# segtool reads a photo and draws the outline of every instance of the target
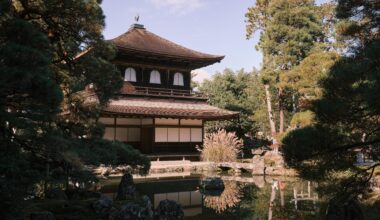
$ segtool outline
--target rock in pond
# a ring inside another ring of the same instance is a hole
[[[201,181],[201,193],[207,195],[219,195],[223,192],[225,187],[222,179],[218,177],[208,177]]]
[[[113,203],[112,199],[104,195],[101,195],[98,200],[95,201],[92,205],[92,206],[97,214],[103,216],[107,215],[107,214],[111,208]]]
[[[54,220],[55,218],[53,214],[53,213],[46,211],[42,212],[40,212],[32,213],[30,217],[31,220]]]
[[[135,197],[137,193],[136,188],[133,181],[133,176],[129,173],[125,173],[127,174],[124,174],[119,184],[117,193],[116,200],[126,200],[128,196],[129,197]]]
[[[155,219],[162,220],[180,220],[184,219],[184,213],[182,208],[181,205],[174,201],[168,200],[164,200],[160,202],[155,212]]]

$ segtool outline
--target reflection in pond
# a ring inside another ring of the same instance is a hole
[[[310,182],[292,178],[277,178],[258,176],[218,176],[223,180],[225,188],[223,192],[218,196],[201,194],[199,188],[201,181],[206,177],[199,175],[183,176],[166,178],[162,176],[158,177],[135,177],[136,186],[141,195],[148,195],[151,200],[154,207],[157,207],[160,201],[167,199],[176,201],[182,205],[186,219],[253,219],[257,220],[286,219],[321,219],[318,199],[318,195],[314,191],[315,185]],[[110,180],[105,182],[102,191],[110,193],[114,190],[117,180]]]
[[[178,202],[182,206],[184,213],[185,216],[192,216],[197,215],[202,213],[202,196],[199,191],[189,191],[185,192],[163,193],[154,194],[154,199],[153,197],[154,205],[156,209],[160,202],[166,199],[171,200]]]
[[[241,201],[241,197],[243,197],[243,194],[241,190],[242,185],[241,187],[237,182],[231,181],[223,181],[224,183],[225,188],[222,193],[218,196],[206,195],[203,196],[204,206],[210,208],[214,210],[218,213],[224,212],[227,208],[231,208],[235,206]]]

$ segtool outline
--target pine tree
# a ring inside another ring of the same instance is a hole
[[[247,21],[247,37],[251,37],[257,31],[261,30],[260,41],[256,48],[262,50],[264,56],[263,61],[263,66],[261,72],[263,76],[263,81],[267,96],[268,114],[270,119],[271,129],[274,136],[277,130],[275,127],[274,115],[271,111],[272,102],[270,97],[274,96],[270,92],[270,87],[277,89],[275,96],[278,98],[279,133],[283,133],[285,129],[286,123],[285,115],[286,111],[292,111],[295,96],[292,91],[288,91],[285,84],[281,82],[281,78],[302,61],[309,53],[316,43],[323,40],[322,27],[322,23],[316,15],[316,7],[313,1],[307,0],[294,0],[290,1],[280,0],[258,0],[255,6],[251,7],[246,15]]]
[[[372,1],[338,1],[337,10],[337,16],[339,20],[336,27],[340,39],[351,43],[345,50],[344,56],[335,61],[331,68],[327,72],[321,81],[322,95],[311,103],[311,109],[315,115],[316,121],[314,125],[292,131],[283,140],[286,159],[288,163],[299,170],[302,176],[314,180],[318,180],[325,194],[341,201],[346,201],[350,199],[356,199],[358,195],[368,190],[368,183],[379,163],[375,162],[372,166],[362,167],[356,166],[356,152],[365,152],[373,161],[380,161],[380,134],[379,130],[380,122],[380,107],[379,103],[380,99],[380,73],[379,69],[380,61],[378,53],[380,49],[380,23],[378,17],[380,10],[380,5]]]
[[[89,164],[96,165],[101,163],[114,165],[121,164],[140,165],[149,170],[149,160],[131,147],[121,143],[102,140],[103,128],[97,122],[102,106],[120,89],[122,82],[119,71],[110,61],[114,56],[115,48],[103,39],[101,32],[104,26],[104,17],[98,0],[37,0],[33,1],[23,0],[0,0],[0,138],[0,174],[1,216],[7,219],[14,219],[23,213],[15,205],[22,205],[28,196],[45,196],[37,194],[35,189],[42,185],[45,193],[47,188],[55,186],[76,187],[69,182],[87,183],[94,180],[92,174],[84,169],[84,165]]]

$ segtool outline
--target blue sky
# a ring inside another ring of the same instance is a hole
[[[255,0],[104,0],[102,6],[106,19],[106,27],[104,31],[104,35],[106,39],[111,39],[127,31],[134,22],[135,15],[140,14],[140,23],[144,25],[150,31],[167,39],[184,46],[192,49],[208,53],[227,56],[222,62],[198,70],[198,81],[201,81],[217,71],[221,71],[226,68],[230,68],[236,70],[243,68],[248,71],[254,68],[259,69],[262,57],[261,53],[255,50],[254,46],[258,40],[257,33],[253,39],[246,40],[245,33],[245,14],[248,8],[254,4]],[[321,0],[317,3],[326,2],[326,0]]]

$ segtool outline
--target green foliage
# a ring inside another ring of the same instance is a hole
[[[323,93],[320,82],[327,77],[330,69],[340,57],[338,53],[334,51],[329,52],[323,50],[324,48],[317,47],[298,65],[285,75],[280,80],[290,89],[297,92],[299,98],[303,101],[308,101],[320,98]]]
[[[353,45],[353,41],[357,46],[362,47],[366,44],[370,42],[379,38],[379,22],[378,15],[380,7],[376,1],[366,0],[359,1],[353,0],[339,0],[336,10],[337,16],[340,19],[337,26],[338,37],[349,42]]]
[[[368,182],[373,173],[377,163],[372,166],[361,168],[355,166],[355,150],[361,150],[366,152],[369,157],[375,161],[379,161],[380,144],[379,117],[380,107],[379,103],[380,97],[380,76],[378,51],[380,51],[379,22],[373,15],[379,12],[379,7],[371,4],[367,1],[338,1],[337,12],[340,23],[337,28],[341,28],[341,24],[350,25],[340,32],[341,36],[347,40],[358,42],[345,49],[349,52],[335,62],[321,81],[322,96],[313,101],[310,109],[315,113],[316,119],[315,125],[290,132],[283,140],[285,156],[288,163],[299,170],[304,177],[320,181],[320,188],[324,190],[325,194],[343,200],[354,198],[368,189]],[[360,40],[357,36],[363,36]],[[358,17],[358,14],[364,15]]]
[[[78,146],[73,147],[73,154],[77,155],[81,158],[84,163],[98,165],[102,164],[117,165],[131,165],[132,167],[136,167],[141,166],[143,171],[148,171],[150,167],[150,162],[149,158],[143,155],[137,150],[131,146],[117,141],[112,141],[100,139],[92,141],[85,140]]]
[[[52,119],[59,109],[58,106],[62,99],[59,86],[54,83],[53,78],[53,74],[49,67],[51,57],[49,44],[47,38],[37,30],[35,30],[33,25],[21,20],[15,19],[13,20],[6,20],[0,23],[1,29],[0,38],[3,42],[0,46],[0,94],[0,144],[1,142],[0,170],[1,176],[0,178],[1,215],[8,219],[8,213],[16,214],[11,210],[17,210],[12,201],[17,200],[22,201],[23,196],[26,196],[32,185],[30,184],[38,182],[41,177],[40,164],[34,163],[36,156],[34,152],[38,153],[42,150],[37,146],[38,141],[45,138],[51,134],[47,133],[41,133],[42,129],[49,128],[47,122]],[[21,201],[17,205],[22,205]]]
[[[97,121],[102,105],[119,90],[122,82],[119,71],[108,61],[114,57],[115,48],[103,40],[101,33],[104,26],[104,17],[98,1],[94,0],[48,0],[26,1],[0,1],[0,144],[0,207],[0,215],[5,219],[17,219],[28,196],[36,196],[33,192],[37,186],[42,186],[45,191],[49,186],[70,187],[70,183],[84,183],[94,180],[93,175],[83,165],[104,163],[109,164],[129,164],[133,166],[144,165],[149,169],[149,161],[137,151],[120,143],[114,143],[99,140],[103,132]],[[92,90],[86,88],[90,83],[94,86]],[[86,54],[78,59],[77,54]],[[89,97],[94,100],[89,102]]]
[[[314,113],[308,110],[309,111],[299,112],[293,115],[293,117],[290,123],[290,126],[295,128],[299,128],[308,126],[313,124],[314,122]]]
[[[323,20],[329,11],[327,6],[324,11],[314,5],[314,1],[306,0],[294,0],[290,1],[286,0],[261,0],[256,2],[255,6],[249,8],[246,14],[247,34],[247,38],[252,37],[256,31],[261,30],[260,36],[260,40],[256,48],[263,52],[263,66],[261,72],[263,83],[270,86],[270,88],[273,92],[271,98],[278,98],[278,113],[273,115],[279,117],[280,133],[284,131],[284,129],[290,120],[284,119],[292,116],[297,109],[297,92],[292,90],[290,81],[284,80],[292,69],[298,65],[305,57],[307,57],[318,42],[322,42],[326,40],[323,31]],[[275,133],[276,129],[272,126],[271,131]],[[270,120],[275,124],[274,117]],[[271,99],[269,105],[273,105]],[[271,114],[268,108],[268,114]]]
[[[209,97],[209,103],[212,105],[229,110],[240,112],[240,120],[211,122],[206,125],[206,130],[209,132],[214,132],[220,129],[224,129],[236,133],[238,137],[242,138],[247,134],[254,135],[257,130],[255,123],[252,119],[253,111],[259,107],[259,103],[263,103],[261,90],[253,87],[259,83],[256,73],[247,73],[242,70],[235,73],[231,69],[227,69],[220,73],[216,73],[211,80],[206,80],[200,87],[200,91],[205,92]],[[261,96],[257,97],[250,96],[249,93]]]

